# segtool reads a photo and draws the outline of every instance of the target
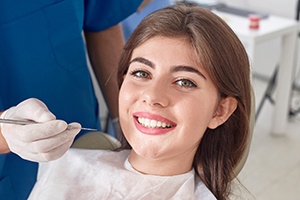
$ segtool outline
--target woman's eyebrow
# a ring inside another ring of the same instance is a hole
[[[181,66],[176,66],[172,67],[170,71],[173,73],[174,72],[178,72],[182,71],[195,73],[202,77],[206,80],[207,79],[200,71],[193,67],[189,66],[179,65]],[[134,62],[138,62],[146,65],[154,69],[155,69],[155,64],[149,60],[145,58],[141,57],[137,57],[132,60],[131,60],[129,64],[133,63]]]
[[[149,60],[142,57],[138,57],[134,58],[134,59],[130,61],[129,65],[134,62],[138,62],[146,65],[152,68],[156,68],[155,67],[154,63]]]
[[[177,72],[182,71],[195,73],[202,77],[206,80],[207,79],[204,75],[204,74],[200,72],[200,71],[193,67],[189,66],[185,66],[179,65],[181,66],[175,66],[171,68],[171,72]]]

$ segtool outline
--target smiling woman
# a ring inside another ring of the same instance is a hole
[[[230,193],[230,185],[234,170],[241,159],[247,145],[251,102],[249,62],[243,46],[231,29],[221,20],[209,11],[195,6],[186,6],[182,5],[161,10],[147,17],[137,28],[125,46],[121,57],[118,78],[121,87],[119,103],[120,107],[120,115],[126,139],[124,143],[128,141],[133,149],[130,155],[130,163],[135,163],[135,167],[143,171],[144,161],[141,157],[152,156],[155,161],[159,158],[170,161],[166,171],[159,170],[163,173],[176,174],[193,167],[202,180],[218,199],[227,199]],[[148,120],[167,119],[173,123],[172,129],[161,130],[159,137],[150,137],[144,134],[138,127],[154,131],[153,129],[136,122],[137,117],[130,117],[136,112],[144,113]],[[127,91],[135,91],[133,95]],[[170,167],[176,171],[171,172]],[[151,172],[157,174],[158,170]],[[157,166],[162,165],[157,161]]]
[[[241,160],[245,152],[249,136],[249,122],[251,103],[250,71],[248,58],[243,46],[231,29],[218,17],[208,10],[192,5],[180,3],[157,11],[145,18],[133,33],[125,46],[119,63],[118,82],[120,87],[119,102],[119,113],[123,134],[121,141],[122,147],[116,151],[71,149],[62,158],[52,162],[40,164],[40,171],[38,181],[29,199],[50,199],[57,198],[82,199],[86,198],[97,199],[174,199],[229,199],[231,180],[235,176],[234,170]]]

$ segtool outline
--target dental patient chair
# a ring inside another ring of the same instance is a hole
[[[102,132],[90,132],[85,134],[80,137],[73,143],[72,148],[91,149],[97,149],[110,150],[114,150],[120,147],[121,145],[119,141],[117,139],[110,135],[106,133]]]

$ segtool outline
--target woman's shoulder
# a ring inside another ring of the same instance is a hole
[[[126,160],[128,156],[130,151],[128,150],[117,151],[107,150],[84,149],[82,149],[72,148],[67,151],[67,153],[61,158],[64,159],[79,159],[85,161],[106,161],[117,162],[122,161],[122,162]]]
[[[47,169],[50,171],[61,169],[61,167],[66,168],[63,166],[72,166],[73,171],[79,170],[80,171],[82,167],[96,168],[101,167],[108,165],[112,165],[122,167],[129,154],[129,150],[117,151],[106,150],[84,149],[71,148],[60,158],[56,160],[44,163],[40,163],[39,171],[44,171],[42,170]]]
[[[63,173],[65,176],[69,176],[71,177],[77,174],[82,172],[82,169],[87,169],[93,172],[98,169],[111,168],[111,166],[115,166],[117,168],[124,168],[124,163],[127,158],[129,154],[129,150],[124,150],[119,152],[108,150],[100,150],[82,149],[70,148],[65,154],[65,155],[58,159],[53,161],[43,163],[39,163],[39,178],[42,174],[42,176],[46,177],[51,174],[51,176]]]

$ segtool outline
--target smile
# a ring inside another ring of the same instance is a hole
[[[145,127],[150,128],[163,128],[161,129],[168,128],[172,128],[172,125],[168,123],[160,121],[158,121],[151,119],[138,117],[137,119],[138,123]]]

